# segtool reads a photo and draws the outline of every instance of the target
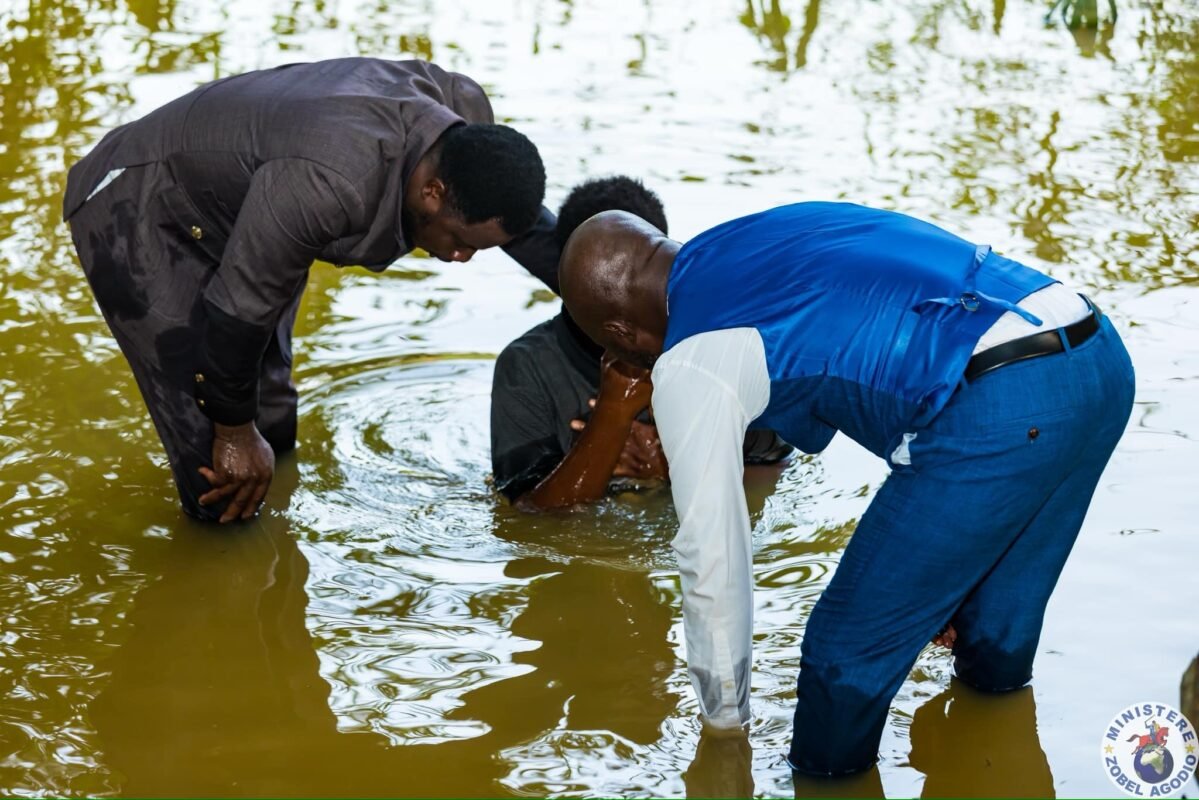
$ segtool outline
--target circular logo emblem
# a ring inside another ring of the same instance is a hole
[[[1199,733],[1185,716],[1170,705],[1146,702],[1132,705],[1118,713],[1110,722],[1101,740],[1101,753],[1105,771],[1116,786],[1128,795],[1142,797],[1168,797],[1181,791],[1193,777],[1199,764]]]

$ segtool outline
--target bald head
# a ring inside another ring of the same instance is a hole
[[[634,215],[623,211],[608,211],[593,216],[581,225],[568,240],[559,265],[559,274],[562,297],[572,317],[592,339],[624,360],[640,366],[650,366],[660,353],[666,320],[665,290],[667,277],[678,245],[649,223]]]

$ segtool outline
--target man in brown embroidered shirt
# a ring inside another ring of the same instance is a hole
[[[445,261],[467,261],[479,249],[500,246],[551,289],[557,291],[554,216],[542,207],[546,173],[536,148],[519,132],[494,123],[490,103],[478,83],[425,62],[354,58],[280,67],[227,78],[206,85],[111,133],[70,171],[64,205],[77,251],[97,301],[132,370],[166,450],[186,513],[205,520],[247,519],[259,510],[273,474],[274,455],[295,446],[296,392],[290,376],[292,327],[309,268],[315,259],[379,271],[417,246]]]

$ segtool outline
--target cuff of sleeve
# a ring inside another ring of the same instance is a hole
[[[711,717],[701,712],[700,719],[704,733],[716,736],[730,736],[742,734],[748,729],[748,722],[742,720],[740,712],[732,712]]]
[[[251,387],[248,393],[223,390],[210,380],[205,372],[199,371],[194,375],[195,385],[194,397],[198,410],[216,424],[232,426],[241,425],[253,421],[257,415],[258,397],[257,386]]]
[[[215,423],[226,425],[240,425],[254,420],[257,414],[259,380],[263,355],[273,334],[273,326],[261,326],[245,322],[230,315],[210,301],[206,301],[207,323],[200,344],[194,381],[194,398],[200,411]]]

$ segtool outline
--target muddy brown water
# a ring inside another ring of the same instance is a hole
[[[506,342],[557,309],[502,253],[483,253],[467,266],[406,257],[385,276],[315,267],[298,324],[296,374],[302,391],[299,452],[282,463],[267,515],[241,530],[203,530],[181,518],[157,442],[126,367],[92,303],[58,214],[65,167],[108,130],[203,81],[257,67],[353,54],[431,58],[484,83],[499,114],[538,142],[549,168],[551,206],[580,178],[617,172],[637,174],[663,196],[674,233],[684,239],[723,219],[799,199],[851,199],[926,216],[1090,292],[1124,333],[1138,370],[1138,405],[1050,607],[1033,689],[1011,698],[979,698],[952,685],[946,653],[926,650],[892,707],[878,778],[888,795],[1115,795],[1100,766],[1099,743],[1106,721],[1123,706],[1148,699],[1178,704],[1181,677],[1199,647],[1199,200],[1199,9],[1190,1],[1122,2],[1117,23],[1077,33],[1043,23],[1046,5],[1030,1],[878,2],[456,2],[113,0],[10,0],[0,5],[0,794],[15,795],[224,795],[411,794],[609,796],[795,792],[784,762],[803,624],[886,468],[847,440],[750,486],[755,526],[757,603],[752,749],[699,740],[694,701],[680,661],[679,588],[668,545],[675,525],[667,496],[649,492],[558,518],[522,519],[488,490],[487,403],[493,358]]]

